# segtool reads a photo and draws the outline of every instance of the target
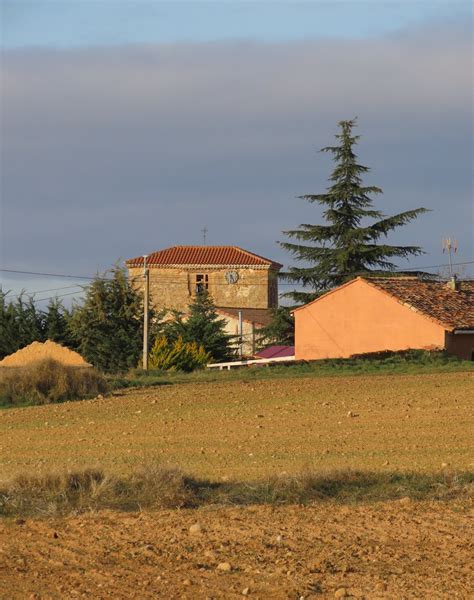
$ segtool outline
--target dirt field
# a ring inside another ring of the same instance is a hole
[[[202,384],[184,384],[124,393],[114,397],[96,400],[0,411],[0,481],[20,472],[35,472],[99,466],[108,472],[125,472],[144,459],[155,458],[179,467],[197,477],[251,479],[283,472],[291,473],[308,467],[319,471],[347,468],[370,470],[412,470],[433,471],[446,464],[455,469],[472,469],[474,462],[472,450],[472,400],[474,396],[474,373],[447,373],[432,375],[290,379]]]
[[[470,598],[472,589],[472,505],[469,500],[442,502],[403,501],[349,505],[223,507],[131,513],[101,512],[66,518],[0,520],[0,599],[56,600],[85,597],[97,599],[148,598],[224,599],[231,598],[290,599],[349,597],[380,599]],[[474,396],[474,373],[429,375],[306,379],[166,386],[85,402],[0,411],[1,480],[21,472],[33,473],[98,465],[108,471],[125,473],[145,459],[158,457],[200,478],[250,480],[281,472],[294,473],[304,467],[322,471],[345,468],[368,470],[472,470],[472,400]],[[190,533],[189,527],[199,522],[201,533]]]
[[[464,507],[456,505],[394,502],[368,506],[348,507],[289,507],[221,508],[134,514],[103,513],[59,520],[0,523],[0,596],[2,600],[87,598],[100,599],[158,598],[171,599],[229,599],[246,597],[264,600],[270,599],[333,598],[342,587],[348,596],[370,599],[402,599],[470,598],[472,590],[472,523]],[[201,525],[201,533],[191,534],[188,528],[197,522]],[[218,565],[229,562],[230,571],[219,570]]]

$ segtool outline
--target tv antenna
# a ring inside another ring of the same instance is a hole
[[[444,238],[442,245],[443,253],[448,253],[449,261],[449,267],[450,277],[453,277],[452,256],[453,253],[456,254],[458,250],[458,243],[456,239],[452,238]]]
[[[206,226],[201,230],[201,231],[203,235],[203,244],[206,245],[206,242],[208,230]]]

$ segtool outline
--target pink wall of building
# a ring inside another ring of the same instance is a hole
[[[329,293],[317,300],[295,311],[295,358],[309,360],[340,357],[345,358],[357,354],[390,350],[395,351],[409,349],[443,349],[445,342],[445,329],[440,325],[405,306],[384,292],[372,286],[363,279],[357,279]]]

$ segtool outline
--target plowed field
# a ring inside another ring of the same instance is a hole
[[[449,374],[336,378],[281,379],[272,381],[184,384],[127,392],[104,399],[0,411],[0,480],[21,472],[36,472],[98,465],[106,471],[125,472],[144,459],[155,458],[180,467],[197,477],[251,479],[284,471],[291,473],[308,467],[318,470],[349,468],[369,470],[388,470],[401,469],[432,471],[446,464],[455,469],[469,469],[474,466],[472,412],[474,393],[474,373],[453,373]]]
[[[472,506],[468,500],[422,502],[404,501],[349,505],[321,503],[310,506],[205,507],[200,509],[126,513],[101,512],[65,518],[3,520],[0,524],[0,599],[141,598],[231,599],[240,597],[285,599],[351,597],[378,599],[471,598],[472,586]],[[0,411],[1,480],[16,474],[99,466],[106,471],[126,472],[145,459],[157,457],[200,478],[250,480],[281,472],[294,473],[304,467],[323,472],[338,469],[436,471],[441,469],[472,470],[472,401],[474,397],[474,374],[465,373],[434,375],[269,380],[251,383],[186,384],[127,392],[106,399]],[[200,523],[199,533],[190,533],[190,525]]]

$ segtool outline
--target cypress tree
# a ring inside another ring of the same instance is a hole
[[[74,347],[69,325],[69,321],[71,317],[70,313],[65,309],[60,300],[56,298],[50,301],[44,313],[44,340],[51,340],[62,345],[70,347]]]
[[[78,350],[88,361],[101,370],[112,372],[124,371],[137,366],[142,348],[143,324],[143,304],[141,296],[131,285],[123,269],[116,267],[110,273],[111,277],[106,279],[98,276],[87,289],[86,296],[82,305],[74,307],[70,323],[71,331],[78,345]],[[149,316],[153,318],[152,311]]]
[[[321,151],[331,153],[336,165],[329,179],[331,183],[325,194],[306,194],[298,197],[313,203],[319,203],[324,209],[323,214],[326,224],[301,224],[298,229],[282,232],[289,237],[295,239],[297,243],[281,242],[281,246],[290,252],[297,260],[307,263],[307,267],[292,267],[282,275],[285,279],[311,289],[311,293],[294,291],[286,294],[298,302],[307,302],[324,292],[349,280],[358,275],[368,274],[385,275],[393,273],[396,266],[394,259],[415,256],[424,253],[419,246],[394,246],[383,243],[386,236],[395,229],[406,224],[428,210],[424,208],[419,208],[388,217],[380,211],[373,208],[373,202],[370,196],[383,193],[379,187],[362,185],[362,175],[368,172],[369,168],[358,163],[354,148],[360,137],[352,133],[356,119],[339,122],[340,132],[336,135],[337,145],[324,147]]]

